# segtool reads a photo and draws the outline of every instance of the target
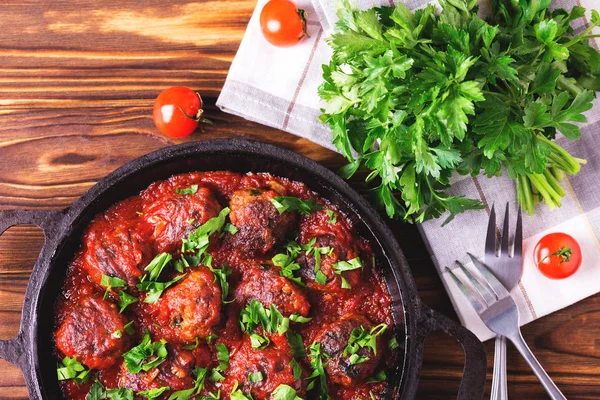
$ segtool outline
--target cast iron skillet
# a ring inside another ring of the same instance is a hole
[[[404,354],[400,351],[393,370],[388,375],[388,399],[411,399],[415,397],[423,356],[423,344],[426,336],[433,331],[442,331],[456,338],[465,350],[465,368],[458,395],[461,400],[482,398],[486,373],[486,353],[480,341],[465,328],[423,305],[419,297],[408,265],[397,241],[379,216],[362,197],[336,175],[321,165],[291,151],[263,143],[233,139],[189,143],[162,149],[132,161],[102,179],[68,209],[57,211],[0,211],[0,234],[10,227],[19,224],[35,224],[44,230],[45,242],[34,268],[26,291],[19,333],[11,340],[0,341],[0,357],[20,367],[26,380],[30,399],[56,399],[61,397],[56,375],[56,361],[52,354],[53,312],[54,304],[60,292],[68,264],[79,247],[82,234],[94,216],[116,203],[139,192],[153,182],[180,173],[207,170],[221,170],[265,172],[303,182],[346,212],[353,221],[359,233],[370,241],[384,275],[393,300],[394,331],[405,347]]]

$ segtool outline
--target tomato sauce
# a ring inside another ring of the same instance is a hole
[[[138,195],[118,203],[94,219],[83,236],[81,248],[72,261],[55,310],[55,354],[59,362],[67,355],[87,366],[95,366],[86,384],[64,379],[60,382],[65,398],[84,400],[96,378],[106,389],[124,387],[136,392],[170,386],[159,398],[167,398],[175,391],[194,387],[194,367],[205,368],[209,371],[200,395],[220,392],[220,399],[229,399],[234,387],[255,399],[271,399],[274,391],[282,384],[290,386],[304,399],[318,398],[314,389],[306,390],[314,369],[309,356],[294,356],[286,335],[269,334],[259,327],[254,331],[269,339],[269,344],[261,349],[253,348],[249,335],[240,326],[240,312],[254,299],[267,309],[273,304],[285,318],[293,314],[312,319],[303,323],[290,321],[289,330],[301,335],[306,353],[315,341],[320,342],[327,379],[327,392],[332,399],[381,399],[385,382],[368,383],[369,378],[389,367],[396,354],[387,347],[392,335],[391,299],[367,241],[356,234],[349,219],[337,208],[301,183],[265,174],[240,174],[224,171],[181,174],[152,184]],[[225,206],[231,209],[227,219],[235,228],[211,234],[205,255],[212,256],[211,267],[191,265],[178,272],[173,263],[167,264],[157,281],[164,282],[180,278],[163,291],[155,303],[144,302],[149,293],[136,288],[148,265],[158,253],[170,253],[174,262],[182,257],[182,240],[219,213]],[[121,355],[140,343],[146,331],[154,342],[164,340],[168,354],[159,366],[134,374],[129,370]],[[344,350],[350,336],[361,328],[367,331],[381,324],[388,327],[377,339],[377,353],[363,346],[356,353],[363,361],[352,364]],[[294,258],[299,268],[293,272],[301,284],[288,279],[271,259],[276,255],[286,253],[285,244],[292,240],[304,248]],[[278,196],[288,196],[316,202],[320,207],[305,215],[292,209],[279,213],[271,199]],[[228,294],[212,271],[226,267],[232,271],[227,277]],[[229,354],[228,367],[219,369],[219,345],[225,345]],[[339,262],[362,261],[362,268],[339,272]],[[119,312],[121,292],[139,300]],[[107,289],[102,281],[103,277],[120,278],[125,284]],[[324,249],[317,269],[316,256],[306,251],[312,239],[315,247]],[[209,379],[214,368],[223,376],[219,379]],[[301,370],[299,378],[292,367],[294,358]],[[249,374],[260,374],[261,380],[249,382]],[[126,333],[126,326],[130,321],[130,334]]]

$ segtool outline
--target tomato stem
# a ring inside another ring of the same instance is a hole
[[[298,41],[301,41],[306,38],[310,38],[310,37],[307,30],[307,19],[306,19],[308,15],[309,14],[302,9],[297,9],[297,12],[301,19],[303,32],[301,36],[299,37]]]
[[[538,266],[544,261],[551,256],[561,257],[561,261],[558,263],[561,264],[565,262],[569,262],[571,257],[573,253],[572,249],[568,246],[563,247],[559,248],[559,250],[551,254],[547,255],[538,262]]]

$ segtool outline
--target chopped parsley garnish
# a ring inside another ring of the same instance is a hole
[[[314,255],[315,261],[314,271],[315,273],[315,281],[322,285],[326,285],[327,278],[325,274],[321,271],[321,255],[327,255],[331,256],[333,249],[332,247],[314,247],[315,243],[316,245],[317,238],[312,238],[308,243],[302,246],[302,248],[306,253],[308,255]]]
[[[341,281],[341,287],[345,289],[350,289],[351,285],[347,281],[342,275],[341,272],[365,268],[361,261],[359,257],[354,258],[348,261],[340,261],[333,264],[333,268],[336,274],[340,275]]]
[[[97,380],[91,385],[91,386],[89,391],[86,396],[86,400],[100,400],[104,398],[104,388],[102,384]]]
[[[107,389],[103,395],[103,398],[106,398],[114,400],[134,400],[135,396],[133,390],[126,388],[122,387],[118,388]]]
[[[145,298],[143,302],[152,304],[157,302],[164,290],[171,286],[186,276],[186,274],[175,277],[175,278],[170,281],[166,282],[146,281],[142,282],[135,286],[141,291],[149,291]]]
[[[215,280],[218,281],[221,288],[221,292],[222,302],[227,303],[226,299],[229,293],[229,284],[227,281],[227,277],[233,272],[225,263],[221,269],[213,268],[212,265],[208,264],[205,261],[204,263],[211,271],[215,276]]]
[[[390,339],[388,343],[388,347],[390,350],[394,350],[400,347],[400,345],[398,342],[396,337],[394,337]]]
[[[250,336],[251,344],[252,348],[257,349],[263,349],[267,347],[270,343],[270,339],[268,337],[255,333],[251,333]]]
[[[297,396],[297,391],[289,386],[284,384],[280,384],[273,392],[271,396],[271,400],[303,400]]]
[[[224,226],[223,231],[231,234],[233,234],[232,235],[237,233],[238,232],[238,228],[234,225],[230,223],[228,223]]]
[[[262,335],[253,332],[259,325],[262,326],[264,332],[271,334],[275,333],[282,335],[288,331],[290,320],[295,322],[304,323],[310,321],[310,318],[305,318],[296,314],[292,314],[289,318],[283,316],[278,310],[275,305],[271,304],[267,310],[262,303],[256,300],[252,300],[240,314],[240,324],[242,331],[251,334],[251,342],[253,348],[264,348],[270,341],[264,334],[261,339],[257,338]]]
[[[221,210],[218,216],[210,219],[200,226],[194,231],[189,234],[188,237],[183,239],[182,243],[181,254],[196,251],[197,255],[195,255],[199,258],[203,255],[208,247],[210,234],[211,235],[216,232],[220,232],[225,224],[226,217],[230,213],[230,209],[226,207]]]
[[[313,199],[303,200],[296,197],[288,196],[278,196],[271,199],[272,203],[280,214],[284,213],[285,211],[292,210],[298,211],[302,214],[307,215],[311,215],[313,211],[316,211],[322,209],[322,206],[314,201]]]
[[[82,384],[88,381],[90,372],[88,369],[74,358],[65,357],[57,369],[57,376],[59,381],[64,380],[74,380],[78,384]]]
[[[253,400],[252,396],[250,394],[248,395],[244,394],[238,387],[238,383],[237,380],[234,384],[234,386],[230,395],[230,399],[233,400]]]
[[[119,313],[121,313],[125,310],[128,305],[138,302],[138,298],[127,293],[123,291],[119,291]]]
[[[370,348],[375,356],[377,353],[377,342],[376,344],[377,337],[384,333],[387,328],[387,325],[382,323],[368,330],[361,326],[352,330],[347,345],[344,350],[343,354],[344,358],[349,356],[349,361],[351,365],[358,364],[367,361],[369,357],[359,356],[356,352],[361,348]]]
[[[259,382],[260,382],[264,379],[263,376],[262,372],[258,371],[256,372],[254,372],[248,375],[248,382],[254,383]]]
[[[329,399],[330,397],[328,393],[327,380],[326,374],[324,369],[323,358],[330,358],[327,354],[322,351],[321,344],[317,342],[313,342],[309,348],[309,355],[310,364],[314,372],[307,378],[308,383],[307,387],[307,391],[315,390],[316,394],[319,399]]]
[[[328,210],[325,210],[325,212],[328,216],[329,217],[328,222],[332,224],[338,223],[337,222],[337,213],[333,210]]]
[[[144,269],[146,273],[141,279],[141,281],[149,280],[152,281],[156,281],[159,277],[164,268],[169,264],[172,258],[171,254],[167,253],[161,253],[156,255],[153,259]]]
[[[306,351],[304,346],[303,339],[301,335],[291,330],[287,330],[286,337],[290,346],[291,350],[291,354],[295,357],[302,358],[306,356]]]
[[[168,400],[187,400],[200,393],[204,389],[205,379],[207,375],[208,371],[206,368],[195,367],[193,371],[195,378],[194,386],[192,388],[181,390],[174,392],[169,396]]]
[[[143,370],[148,371],[164,362],[167,356],[166,341],[163,339],[157,342],[151,342],[150,334],[146,331],[140,344],[134,347],[127,352],[123,354],[125,365],[129,372],[136,374]]]
[[[117,277],[113,277],[103,274],[101,280],[101,286],[106,287],[106,290],[104,294],[104,299],[106,299],[108,295],[112,288],[116,288],[125,287],[127,286],[127,282],[124,280]]]
[[[135,332],[132,326],[134,322],[133,320],[128,323],[124,325],[124,331],[130,336],[134,334]]]
[[[191,345],[184,345],[183,348],[185,350],[193,350],[197,348],[199,344],[199,340],[197,336],[195,339],[195,344]]]
[[[290,242],[285,246],[286,250],[286,253],[280,253],[275,255],[272,259],[273,265],[280,267],[280,275],[281,275],[290,280],[301,286],[305,286],[300,277],[295,275],[295,271],[300,270],[300,265],[295,261],[299,254],[302,248],[298,244],[294,242]]]
[[[209,343],[210,343],[218,338],[218,335],[217,335],[213,333],[206,337],[206,342]]]
[[[179,194],[195,194],[198,190],[199,186],[196,184],[194,184],[187,188],[182,189],[178,188],[176,189],[176,193]]]
[[[381,370],[373,376],[365,380],[366,383],[373,383],[382,382],[386,380],[387,376],[385,371],[383,370]]]
[[[165,386],[158,388],[154,388],[147,390],[139,392],[137,392],[137,395],[146,397],[148,400],[152,400],[157,398],[161,396],[164,392],[170,390],[170,386]]]
[[[217,356],[219,360],[219,371],[225,371],[228,367],[229,369],[229,350],[227,350],[227,346],[226,346],[222,343],[218,343],[214,346],[217,348],[217,352],[218,352]]]
[[[295,358],[292,358],[289,365],[292,367],[294,380],[299,380],[302,374],[302,369]]]

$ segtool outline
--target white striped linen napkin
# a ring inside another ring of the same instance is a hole
[[[524,324],[570,305],[600,291],[600,190],[595,188],[600,179],[600,104],[597,99],[594,108],[588,112],[588,123],[582,128],[583,138],[575,143],[559,138],[559,143],[577,157],[586,158],[588,162],[577,176],[568,178],[564,184],[567,190],[561,209],[550,212],[543,206],[537,206],[535,217],[524,217],[524,273],[522,281],[512,294],[520,310],[521,323]],[[224,111],[301,136],[330,149],[334,149],[329,129],[318,121],[319,109],[322,105],[316,91],[321,81],[321,65],[329,61],[332,52],[324,41],[336,21],[334,1],[330,0],[296,0],[298,6],[308,12],[308,29],[310,38],[292,48],[276,48],[265,41],[260,30],[259,14],[267,0],[259,0],[216,105]],[[445,227],[440,227],[441,221],[428,221],[420,226],[421,233],[461,322],[483,341],[494,336],[483,324],[445,271],[446,267],[454,267],[454,260],[460,260],[468,266],[466,252],[482,256],[489,209],[494,202],[499,209],[498,224],[503,220],[503,205],[508,202],[512,203],[513,227],[516,210],[514,184],[506,178],[460,177],[452,184],[451,192],[482,200],[486,205],[486,211],[474,211],[461,214]],[[557,231],[567,232],[580,242],[583,253],[583,264],[579,271],[569,278],[559,281],[549,280],[539,273],[533,260],[533,247],[544,234]],[[570,8],[580,5],[589,9],[600,6],[597,0],[557,0],[552,6]],[[354,0],[360,8],[393,4],[393,0]],[[426,0],[409,0],[404,2],[409,8],[418,8],[427,4]],[[577,31],[584,29],[583,25],[573,27]]]

